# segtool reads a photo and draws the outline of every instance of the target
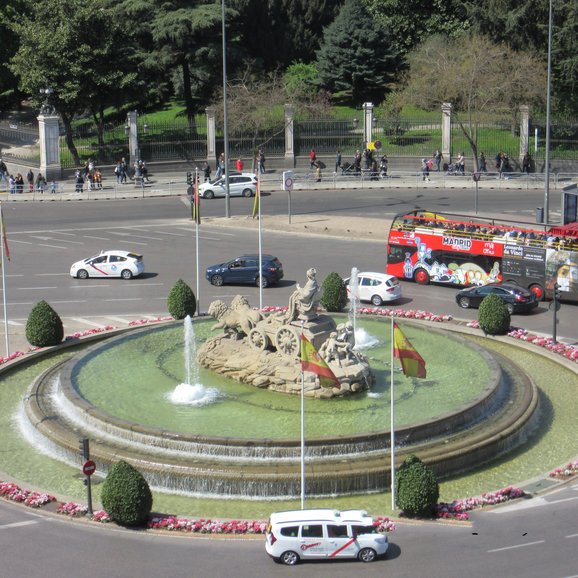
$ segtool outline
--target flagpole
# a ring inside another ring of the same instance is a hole
[[[5,253],[5,238],[4,223],[1,202],[0,204],[0,238],[2,247],[1,250],[2,285],[3,293],[4,324],[5,336],[5,342],[6,356],[10,356],[9,339],[8,329],[7,310],[6,290],[5,273],[5,261],[4,257]]]
[[[200,303],[200,288],[199,265],[199,223],[200,217],[199,213],[200,209],[200,204],[198,183],[199,175],[198,168],[195,169],[194,194],[193,201],[196,205],[195,209],[195,223],[196,257],[196,280],[197,316],[201,316]]]
[[[305,482],[306,484],[305,475],[305,429],[304,424],[305,420],[304,403],[305,398],[304,393],[305,384],[304,381],[304,371],[302,363],[301,365],[301,509],[305,509]],[[304,322],[302,319],[301,324],[301,337],[303,337],[303,330]],[[300,349],[302,342],[300,339]]]
[[[394,327],[393,314],[391,317],[391,355],[390,378],[390,401],[391,407],[390,428],[391,468],[391,507],[394,512],[396,508],[395,483],[395,439],[394,416]]]
[[[260,175],[258,170],[257,181],[258,193],[259,197],[258,206],[258,234],[259,256],[259,265],[260,277],[262,274],[262,237],[261,214],[261,188]],[[260,278],[259,291],[259,310],[262,311],[263,309],[263,291],[262,284]]]

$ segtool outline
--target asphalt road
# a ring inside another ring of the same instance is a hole
[[[235,577],[318,576],[346,577],[358,573],[370,577],[383,576],[421,578],[578,577],[576,523],[578,483],[550,495],[489,512],[475,513],[472,525],[414,524],[402,523],[392,537],[389,558],[367,566],[357,562],[313,563],[290,569],[275,565],[264,553],[263,539],[216,540],[145,534],[67,520],[0,501],[1,578],[122,577],[152,576],[191,577]],[[176,198],[135,201],[4,204],[4,216],[13,260],[6,264],[6,296],[11,328],[16,331],[38,299],[47,299],[63,317],[88,323],[95,318],[119,319],[166,313],[166,295],[179,276],[195,287],[195,242],[187,205]],[[385,262],[384,242],[316,237],[312,239],[285,233],[266,233],[263,250],[281,257],[287,275],[281,285],[264,291],[266,305],[285,305],[296,281],[303,283],[305,269],[315,265],[321,279],[333,270],[346,276],[354,265],[361,270],[383,270]],[[292,214],[335,212],[345,216],[391,217],[396,212],[419,205],[437,210],[467,211],[470,200],[460,191],[366,191],[355,192],[325,191],[292,194]],[[144,253],[148,274],[132,281],[70,279],[68,272],[71,262],[110,247],[129,248]],[[200,268],[247,251],[257,251],[255,231],[204,226],[200,230]],[[453,289],[404,283],[403,306],[474,318],[475,311],[464,311],[455,306]],[[540,198],[540,192],[489,191],[486,201],[493,212],[530,217]],[[203,278],[200,293],[202,307],[215,298],[227,299],[241,291],[256,305],[259,291],[252,287],[213,288]],[[542,305],[534,315],[516,317],[522,326],[538,331],[550,332],[552,317]],[[564,304],[558,333],[576,341],[575,306]],[[271,214],[284,215],[287,210],[287,195],[274,193],[263,198],[263,208]],[[232,214],[249,214],[252,200],[231,199]],[[203,204],[204,215],[223,215],[224,201]]]

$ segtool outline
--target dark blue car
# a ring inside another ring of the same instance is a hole
[[[274,284],[284,277],[282,263],[275,257],[271,255],[262,255],[262,270],[260,275],[259,270],[259,254],[252,255],[244,255],[227,262],[209,267],[206,272],[206,277],[209,282],[216,286],[221,286],[224,284],[253,284],[264,288]]]

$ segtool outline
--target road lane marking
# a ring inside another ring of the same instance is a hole
[[[23,326],[26,324],[11,320],[8,320],[8,325],[19,326]]]
[[[117,298],[115,299],[107,299],[103,300],[106,302],[110,302],[129,301],[137,301],[144,300],[141,298]]]
[[[44,243],[39,243],[35,245],[44,247],[62,249],[66,249],[69,247],[64,246],[60,246],[52,245]]]
[[[78,289],[93,288],[108,287],[111,285],[107,284],[101,284],[87,285],[81,284],[83,285],[76,285],[69,287],[72,289]]]
[[[573,534],[565,536],[567,538],[574,538],[578,537],[578,534]]]
[[[111,240],[109,238],[97,237],[99,236],[84,235],[85,238],[95,239],[100,240],[107,241]]]
[[[523,544],[516,545],[505,547],[493,549],[486,551],[489,553],[493,553],[503,551],[531,546],[544,543],[546,541],[544,540],[540,540],[538,541],[530,542]]]
[[[132,320],[114,316],[106,316],[105,319],[113,321],[117,323],[128,325]]]
[[[17,522],[0,525],[0,530],[13,528],[17,527],[26,526],[37,524],[40,522],[37,520],[30,520],[28,521]]]
[[[70,275],[67,273],[36,273],[35,276],[63,276],[67,277]]]
[[[130,243],[132,245],[136,245],[147,246],[150,244],[146,243],[138,242],[130,240],[124,239],[121,240],[126,243]]]
[[[105,324],[101,323],[93,322],[85,318],[72,317],[70,320],[79,323],[85,324],[94,327],[99,327],[97,328],[105,327]]]
[[[18,290],[41,290],[54,289],[58,289],[58,287],[54,286],[46,286],[42,287],[19,287]]]
[[[186,236],[186,235],[179,233],[170,232],[164,231],[158,231],[158,233],[165,235],[179,236],[180,237]]]
[[[142,235],[137,235],[131,234],[131,238],[139,238],[151,240],[157,240],[161,241],[163,240],[162,236],[161,238],[157,237],[150,237]]]

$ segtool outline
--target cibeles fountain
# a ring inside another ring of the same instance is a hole
[[[300,402],[301,398],[300,336],[306,336],[339,379],[339,386],[324,387],[314,374],[304,373],[306,494],[310,497],[367,493],[387,490],[390,478],[389,383],[391,356],[388,320],[332,316],[319,312],[320,289],[312,268],[303,287],[298,285],[285,311],[264,315],[252,309],[246,299],[236,296],[229,305],[216,301],[209,308],[217,323],[204,318],[160,326],[140,328],[99,342],[46,371],[31,384],[24,403],[26,437],[40,450],[59,460],[78,466],[78,438],[91,439],[91,456],[100,475],[121,458],[140,470],[155,490],[219,498],[280,499],[299,497],[301,486]],[[396,457],[400,463],[408,453],[417,453],[440,474],[449,475],[474,467],[500,455],[526,440],[539,400],[533,384],[518,367],[467,340],[429,326],[404,325],[428,363],[428,380],[407,379],[401,373],[396,388]],[[365,331],[374,347],[362,351],[354,339]],[[355,274],[349,286],[355,288]]]

